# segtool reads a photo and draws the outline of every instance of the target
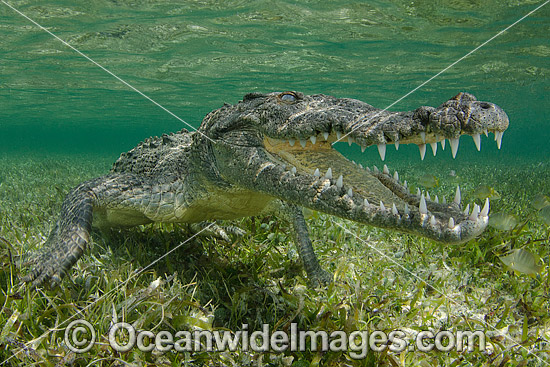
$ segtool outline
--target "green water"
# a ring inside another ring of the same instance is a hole
[[[160,0],[58,1],[11,1],[15,7],[195,127],[199,125],[205,114],[226,102],[235,103],[247,92],[292,90],[357,98],[381,108],[387,106],[538,6],[543,2],[514,0],[386,1],[354,2],[344,1],[164,1]],[[114,158],[146,137],[182,129],[183,124],[0,2],[0,152],[7,155],[34,154],[89,155],[110,155]],[[549,143],[550,9],[549,4],[391,108],[395,110],[413,109],[421,105],[436,106],[462,90],[502,106],[510,117],[511,125],[504,138],[502,151],[497,150],[492,138],[482,140],[482,153],[476,153],[471,139],[462,137],[458,159],[503,162],[548,161],[550,150]],[[405,147],[397,153],[388,149],[388,159],[418,160],[417,148]],[[376,150],[369,149],[364,158],[378,160]],[[435,159],[450,160],[449,149]],[[427,162],[434,159],[428,149]]]

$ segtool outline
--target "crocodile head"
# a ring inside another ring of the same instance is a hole
[[[489,202],[482,208],[475,205],[471,212],[461,208],[459,188],[453,199],[448,202],[420,194],[410,193],[406,184],[400,181],[397,173],[391,174],[385,165],[383,170],[363,168],[351,162],[332,147],[335,142],[342,140],[360,145],[363,150],[370,146],[377,146],[381,159],[385,159],[386,144],[418,144],[423,159],[427,143],[435,150],[439,141],[442,145],[448,138],[454,157],[458,148],[460,134],[471,135],[479,148],[480,134],[494,132],[499,148],[503,132],[508,126],[508,117],[501,108],[491,103],[478,101],[471,94],[461,93],[436,108],[423,106],[408,112],[392,112],[381,110],[359,100],[320,95],[306,95],[295,92],[262,94],[248,94],[236,105],[227,105],[208,114],[195,139],[210,140],[208,144],[215,157],[215,168],[219,177],[232,185],[269,195],[308,208],[366,224],[416,234],[444,242],[463,242],[481,233],[488,223]]]

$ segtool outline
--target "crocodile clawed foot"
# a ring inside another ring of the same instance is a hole
[[[246,232],[240,228],[232,225],[222,226],[216,223],[208,222],[201,222],[197,223],[190,224],[191,231],[196,234],[200,234],[202,236],[210,236],[221,239],[227,242],[231,242],[230,235],[240,237],[245,236]]]
[[[22,278],[21,281],[28,284],[33,288],[39,287],[45,284],[49,285],[50,289],[53,289],[59,286],[64,275],[64,267],[50,255],[46,253],[42,253],[27,261],[28,266],[33,268],[29,273]]]

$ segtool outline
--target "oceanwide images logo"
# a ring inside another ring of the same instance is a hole
[[[445,352],[455,349],[460,352],[464,351],[485,350],[485,334],[480,331],[440,331],[436,333],[429,331],[422,331],[411,337],[401,330],[394,330],[389,332],[377,331],[355,331],[348,333],[341,331],[310,331],[298,330],[297,323],[292,323],[289,331],[277,330],[271,332],[269,324],[264,324],[262,330],[250,331],[247,324],[243,324],[241,330],[234,332],[226,330],[203,330],[170,332],[166,331],[155,332],[143,330],[137,330],[130,323],[120,322],[111,325],[108,336],[109,346],[122,354],[135,348],[144,352],[154,351],[167,352],[173,350],[177,352],[223,351],[250,350],[257,352],[316,351],[349,352],[350,357],[357,359],[365,358],[369,350],[380,353],[387,349],[394,353],[400,353],[406,350],[412,351],[417,350],[425,352],[435,350]],[[94,346],[96,334],[91,324],[84,320],[75,320],[65,329],[65,342],[70,349],[77,353],[85,353]]]

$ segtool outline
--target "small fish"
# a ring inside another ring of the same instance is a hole
[[[550,226],[550,205],[543,207],[539,212],[539,216],[546,225]]]
[[[501,198],[500,194],[492,187],[491,187],[487,185],[481,185],[476,188],[472,194],[473,197],[480,200],[485,200],[485,199],[490,197],[491,201],[498,200]]]
[[[529,275],[534,275],[540,272],[542,266],[539,262],[539,257],[533,254],[529,251],[524,249],[515,249],[507,255],[499,258],[506,266],[515,271]]]
[[[499,230],[508,230],[512,229],[516,226],[518,222],[515,216],[511,214],[500,212],[502,213],[494,213],[489,216],[489,226],[490,226]]]
[[[419,178],[418,184],[426,188],[433,188],[439,186],[439,179],[433,175],[429,174],[425,174]]]
[[[547,196],[542,194],[538,194],[533,198],[532,203],[533,207],[537,209],[538,210],[540,210],[547,206],[550,206],[550,198]]]
[[[449,176],[454,177],[456,177],[456,171],[454,170],[450,170],[449,172]]]

